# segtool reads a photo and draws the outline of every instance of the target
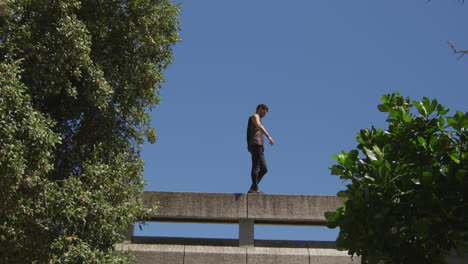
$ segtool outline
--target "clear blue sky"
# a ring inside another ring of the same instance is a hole
[[[468,111],[468,57],[458,60],[447,43],[448,40],[461,49],[468,49],[468,6],[463,6],[456,0],[388,0],[384,1],[358,0],[273,1],[269,0],[245,1],[196,0],[182,2],[181,20],[184,25],[181,35],[182,40],[174,49],[175,60],[166,73],[166,84],[161,92],[162,102],[152,113],[153,125],[158,131],[158,143],[144,145],[146,190],[243,193],[249,190],[251,161],[246,145],[246,128],[248,117],[255,112],[258,103],[269,105],[270,111],[262,122],[277,144],[272,147],[266,146],[265,153],[269,171],[259,186],[262,191],[273,194],[299,194],[334,195],[345,186],[338,177],[330,175],[329,167],[335,163],[331,155],[356,148],[356,134],[360,129],[372,127],[386,128],[386,115],[376,110],[382,94],[398,91],[405,96],[419,100],[424,96],[438,99],[439,103],[453,110]],[[150,224],[135,235],[237,238],[237,225],[178,224]],[[256,239],[335,240],[339,231],[315,227],[292,227],[256,226]]]

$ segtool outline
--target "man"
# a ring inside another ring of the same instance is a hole
[[[274,145],[274,141],[263,126],[261,122],[261,118],[265,116],[268,111],[268,107],[263,104],[259,104],[256,109],[256,113],[249,117],[247,132],[247,137],[248,149],[252,156],[252,168],[251,172],[252,184],[248,193],[259,193],[258,185],[263,177],[267,172],[267,167],[264,155],[264,135],[268,138],[270,145]]]

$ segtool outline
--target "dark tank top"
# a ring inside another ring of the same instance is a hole
[[[250,148],[251,146],[258,145],[263,146],[264,144],[264,136],[262,133],[256,126],[252,120],[251,116],[248,121],[247,134],[247,139],[248,147]]]

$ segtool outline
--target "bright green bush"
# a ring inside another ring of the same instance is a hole
[[[337,194],[346,198],[342,208],[326,214],[330,228],[340,227],[340,232],[337,242],[338,246],[347,249],[349,253],[364,256],[364,262],[373,263],[438,263],[445,263],[445,258],[453,249],[461,255],[468,252],[468,143],[467,139],[468,113],[457,112],[453,117],[445,117],[449,110],[434,100],[411,101],[397,93],[383,96],[379,111],[388,113],[387,121],[389,125],[387,129],[364,129],[359,132],[357,149],[347,153],[343,151],[338,155],[332,155],[339,163],[331,167],[331,172],[347,182],[347,189]]]

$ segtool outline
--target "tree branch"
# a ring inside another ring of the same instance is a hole
[[[454,52],[454,54],[461,54],[457,60],[464,56],[466,54],[468,54],[468,50],[457,50],[454,46],[454,45],[449,42],[447,43],[450,45]]]

